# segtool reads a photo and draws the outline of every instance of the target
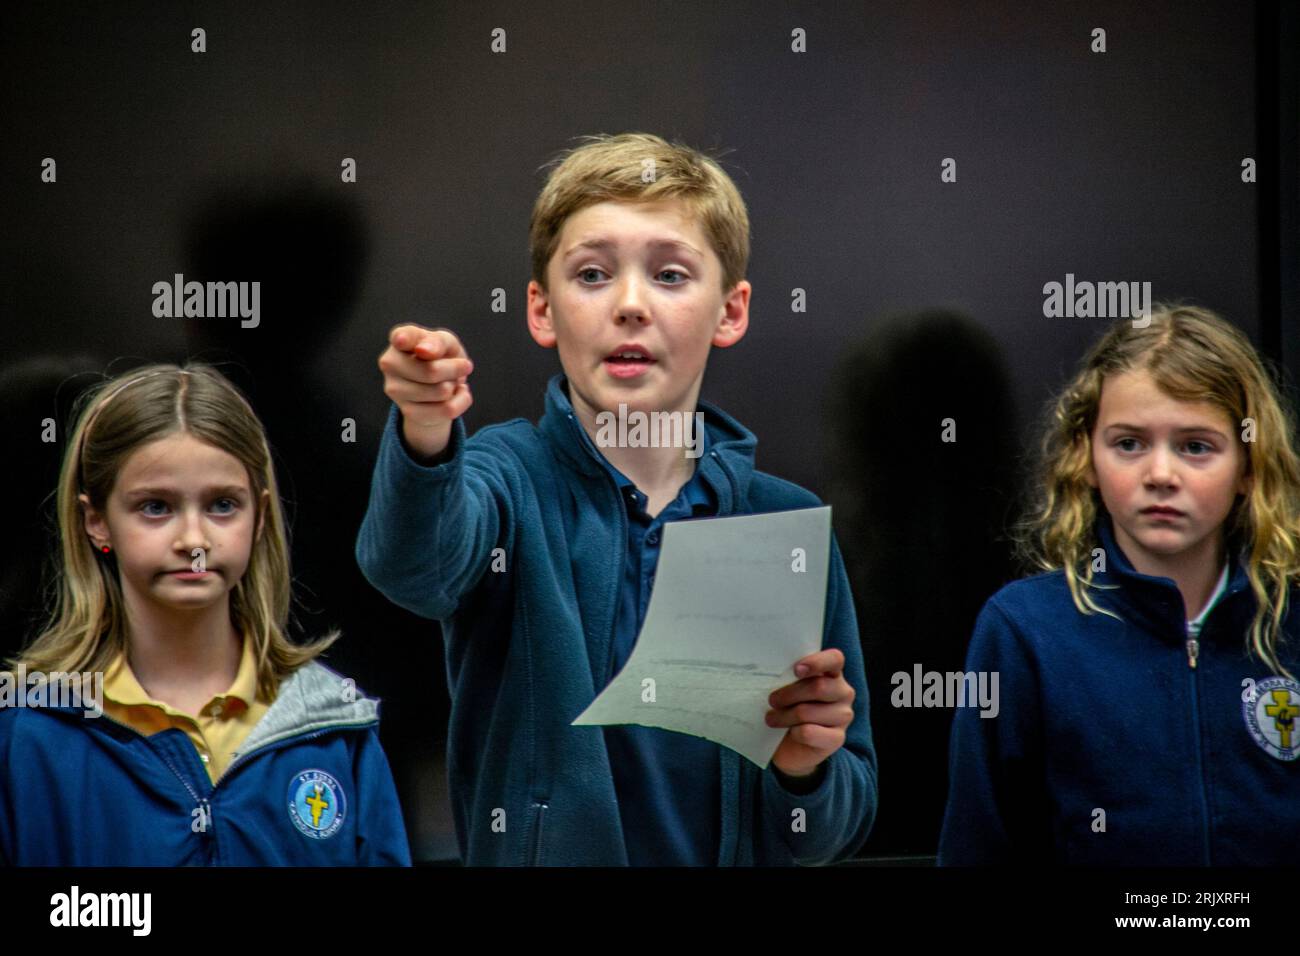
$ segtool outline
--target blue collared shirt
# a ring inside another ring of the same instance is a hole
[[[717,744],[682,733],[634,725],[605,726],[604,730],[630,865],[717,865],[721,824],[718,813],[721,783]],[[718,502],[698,468],[674,500],[653,518],[645,510],[648,497],[601,455],[603,462],[617,483],[628,515],[628,542],[618,608],[609,680],[622,669],[630,656],[643,624],[654,582],[664,524],[677,520],[716,515]],[[708,441],[703,437],[702,455],[708,453]]]

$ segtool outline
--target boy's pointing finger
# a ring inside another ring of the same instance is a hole
[[[395,325],[389,332],[389,344],[400,351],[407,352],[412,352],[425,334],[433,330],[411,323]]]
[[[421,360],[430,360],[442,358],[461,358],[467,356],[463,346],[451,330],[444,328],[428,328],[414,324],[406,324],[393,327],[390,331],[389,342],[392,347]]]

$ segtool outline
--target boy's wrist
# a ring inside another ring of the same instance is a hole
[[[793,794],[804,795],[811,793],[819,787],[825,776],[827,764],[825,760],[809,774],[800,776],[794,776],[784,773],[773,763],[771,767],[774,776],[783,789]]]
[[[455,420],[447,422],[445,431],[441,428],[418,429],[414,443],[407,431],[408,425],[399,409],[396,431],[403,449],[412,460],[424,467],[432,467],[445,462],[450,456]]]

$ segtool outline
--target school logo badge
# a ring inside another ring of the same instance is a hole
[[[1287,762],[1300,757],[1300,708],[1300,683],[1278,676],[1274,676],[1255,682],[1253,695],[1244,694],[1243,713],[1248,730],[1257,744],[1273,757]]]
[[[300,832],[312,839],[326,839],[336,834],[343,824],[346,813],[346,802],[342,786],[333,776],[323,770],[309,769],[299,773],[292,778],[288,788],[288,810],[291,819]]]

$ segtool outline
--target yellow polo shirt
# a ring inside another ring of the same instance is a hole
[[[212,782],[216,781],[229,765],[236,750],[269,709],[269,704],[258,696],[256,662],[250,641],[244,639],[239,670],[229,690],[207,702],[196,717],[150,697],[140,685],[124,655],[119,655],[106,672],[103,692],[105,713],[111,718],[129,726],[147,736],[172,728],[184,730],[195,746]]]

